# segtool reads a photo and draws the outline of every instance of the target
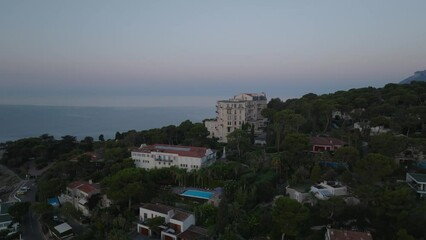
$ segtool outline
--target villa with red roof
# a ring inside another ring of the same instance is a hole
[[[333,229],[327,228],[327,232],[325,234],[325,240],[373,240],[372,235],[368,232],[364,232],[347,230]]]
[[[209,165],[215,161],[216,157],[216,152],[211,149],[202,147],[157,144],[152,145],[143,145],[139,148],[132,151],[131,156],[135,163],[136,167],[147,169],[170,167],[174,166],[182,169],[186,169],[187,171],[196,170]]]
[[[99,184],[95,184],[90,181],[89,182],[83,181],[77,181],[69,184],[66,189],[66,193],[61,195],[60,198],[61,202],[68,202],[72,204],[76,209],[80,211],[86,216],[90,216],[89,200],[92,196],[101,192]]]
[[[334,151],[341,147],[343,147],[346,143],[343,141],[335,138],[329,137],[320,137],[316,136],[314,137],[310,137],[310,143],[312,147],[312,152],[313,152]]]

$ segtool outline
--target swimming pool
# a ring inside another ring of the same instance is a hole
[[[212,192],[203,191],[195,190],[188,190],[183,193],[179,195],[183,196],[197,198],[204,199],[209,200],[207,199],[213,198],[211,197],[215,194]]]

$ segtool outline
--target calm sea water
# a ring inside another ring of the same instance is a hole
[[[117,131],[122,132],[130,130],[135,130],[139,131],[153,128],[157,128],[169,125],[178,125],[183,121],[188,119],[194,122],[201,122],[203,119],[215,116],[215,110],[211,107],[128,107],[64,107],[42,106],[18,106],[0,105],[0,142],[29,137],[36,137],[46,133],[53,136],[58,139],[62,136],[67,135],[77,136],[78,140],[90,135],[97,140],[99,135],[103,134],[105,139],[114,138]]]

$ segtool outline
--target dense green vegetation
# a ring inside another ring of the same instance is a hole
[[[408,85],[389,84],[382,88],[363,88],[323,95],[307,94],[298,99],[290,99],[284,102],[274,97],[262,114],[270,120],[267,129],[267,147],[253,146],[253,134],[249,126],[229,134],[229,144],[218,144],[215,139],[207,139],[208,133],[202,123],[183,122],[178,126],[169,126],[158,129],[117,133],[115,139],[106,141],[102,135],[95,141],[89,137],[77,142],[73,136],[64,136],[59,141],[48,135],[4,143],[6,153],[1,163],[25,173],[21,166],[28,162],[34,162],[41,167],[53,162],[53,166],[38,180],[38,200],[44,203],[47,198],[60,194],[68,183],[79,179],[101,182],[102,190],[115,203],[108,209],[94,209],[90,229],[77,239],[127,239],[126,234],[133,230],[140,203],[153,201],[181,207],[195,213],[198,225],[205,227],[218,239],[280,239],[284,234],[286,239],[324,239],[324,230],[311,230],[312,226],[331,225],[338,228],[356,228],[371,231],[375,239],[416,239],[426,236],[426,230],[422,225],[426,220],[426,204],[404,183],[397,181],[404,179],[407,171],[423,171],[414,164],[400,165],[394,160],[395,156],[409,148],[416,148],[426,153],[426,83],[415,82]],[[223,146],[227,147],[227,159],[218,161],[209,167],[189,172],[175,168],[144,170],[135,168],[129,156],[129,149],[144,144],[158,143],[203,146],[217,149],[219,155]],[[286,197],[275,197],[284,194],[286,186],[304,188],[323,180],[336,180],[348,186],[351,193],[361,201],[359,205],[349,205],[340,197],[334,197],[326,201],[317,201],[315,205],[303,205]],[[170,192],[170,186],[189,186],[213,189],[220,186],[223,190],[223,197],[218,207],[187,201]],[[316,135],[332,136],[344,140],[348,145],[334,152],[310,153],[309,137]],[[54,211],[40,203],[31,207],[41,214]],[[382,126],[391,130],[384,134],[371,134],[371,127]],[[320,165],[323,161],[343,163],[345,167],[335,168]],[[95,153],[102,161],[95,159],[89,153]],[[360,123],[360,128],[353,128],[354,123]],[[341,113],[332,117],[335,110]]]

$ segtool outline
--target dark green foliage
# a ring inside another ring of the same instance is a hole
[[[276,200],[275,205],[272,210],[272,215],[275,229],[280,235],[284,233],[287,236],[298,236],[301,232],[304,222],[305,224],[309,217],[309,209],[308,209],[296,201],[285,197],[281,197]]]
[[[9,207],[8,212],[12,218],[13,218],[18,221],[28,212],[30,205],[30,203],[28,202],[19,202]]]
[[[396,170],[396,165],[393,159],[379,154],[370,154],[358,161],[355,165],[355,172],[359,178],[362,183],[375,183],[383,180],[392,173]]]

